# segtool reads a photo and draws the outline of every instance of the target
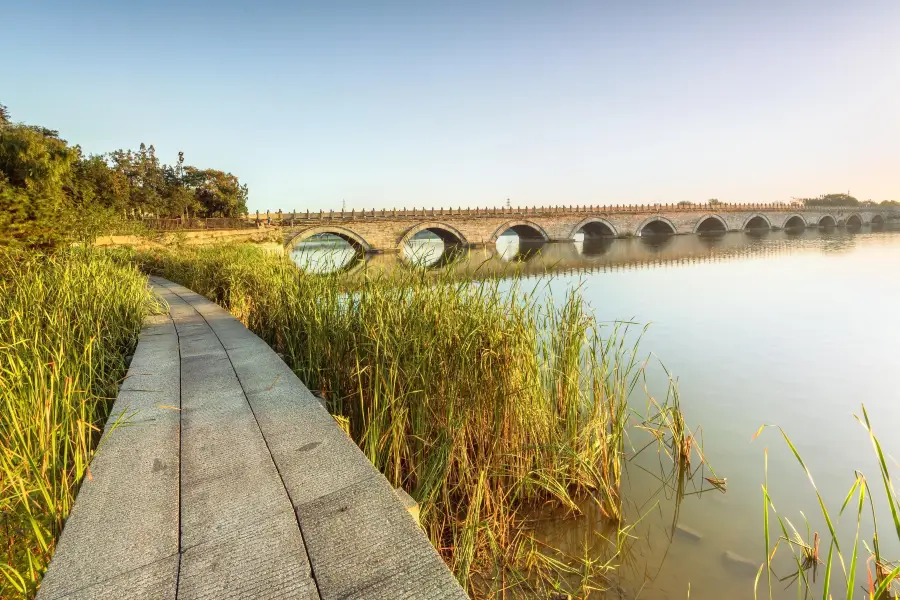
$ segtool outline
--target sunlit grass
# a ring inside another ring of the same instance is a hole
[[[71,251],[49,257],[31,253],[0,250],[0,532],[4,545],[5,560],[0,562],[0,598],[31,597],[53,552],[55,542],[70,511],[79,484],[88,471],[88,464],[118,384],[126,369],[125,358],[135,347],[143,318],[155,304],[146,286],[146,278],[132,266],[118,263],[97,252]]]
[[[583,594],[602,587],[604,577],[616,567],[615,556],[627,539],[620,494],[624,463],[629,453],[627,424],[637,422],[650,429],[670,426],[662,418],[651,420],[633,414],[627,401],[642,380],[644,364],[626,324],[601,327],[584,305],[577,289],[555,303],[514,280],[463,282],[410,267],[380,277],[357,273],[351,288],[336,274],[304,274],[288,258],[269,255],[248,246],[232,245],[136,254],[142,268],[177,282],[221,304],[285,356],[303,382],[324,397],[331,412],[341,418],[366,456],[396,486],[402,486],[420,503],[423,528],[460,581],[474,596],[487,597],[545,592],[564,581],[570,593]],[[528,532],[528,514],[546,502],[577,514],[586,503],[596,507],[619,532],[611,538],[612,558],[566,557],[542,548]],[[682,421],[674,460],[687,462],[694,443]],[[672,422],[679,417],[662,406],[659,413]]]

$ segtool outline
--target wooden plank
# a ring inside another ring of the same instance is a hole
[[[37,596],[38,600],[51,600],[64,597],[78,597],[80,590],[92,597],[125,598],[174,598],[179,540],[179,446],[180,366],[176,331],[169,316],[154,316],[147,319],[128,372],[105,428],[104,437],[90,465],[90,475],[85,477]],[[138,580],[141,591],[132,589]],[[113,426],[121,416],[120,426]]]

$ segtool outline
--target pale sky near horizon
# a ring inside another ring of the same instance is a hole
[[[0,102],[8,106],[14,119],[58,129],[62,136],[93,154],[152,142],[163,160],[172,163],[181,149],[189,164],[232,171],[250,186],[250,210],[301,210],[410,207],[528,205],[630,203],[719,200],[766,202],[847,190],[861,199],[900,199],[900,3],[896,0],[715,2],[711,1],[549,2],[268,2],[135,2],[12,0],[1,8]]]

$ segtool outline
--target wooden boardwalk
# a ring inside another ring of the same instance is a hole
[[[170,304],[169,315],[149,317],[96,454],[38,594],[38,600],[112,598],[117,599],[385,598],[467,598],[392,488],[276,353],[223,309],[190,290],[159,278],[150,278],[154,290]]]

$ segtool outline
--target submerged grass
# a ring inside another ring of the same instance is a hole
[[[97,252],[73,250],[50,257],[32,253],[0,250],[0,533],[5,561],[0,561],[0,598],[31,597],[53,552],[55,541],[71,508],[78,485],[87,472],[90,459],[119,380],[126,372],[125,358],[135,346],[144,315],[155,305],[140,271]]]
[[[289,260],[244,244],[137,253],[134,257],[144,269],[187,286],[224,306],[281,353],[307,385],[320,393],[368,458],[396,486],[402,486],[420,503],[423,528],[462,584],[477,597],[518,597],[523,594],[546,593],[562,585],[549,574],[574,569],[582,574],[567,592],[586,595],[605,586],[604,576],[615,568],[615,561],[576,561],[575,566],[540,548],[527,529],[528,513],[547,501],[577,514],[587,499],[625,533],[619,490],[627,451],[627,425],[635,419],[627,400],[641,380],[643,366],[623,324],[602,328],[587,311],[576,289],[557,305],[511,281],[462,282],[426,275],[423,270],[403,269],[389,276],[358,277],[349,292],[338,275],[305,275]],[[682,438],[678,461],[692,444]],[[612,544],[618,549],[628,535],[615,535]]]

